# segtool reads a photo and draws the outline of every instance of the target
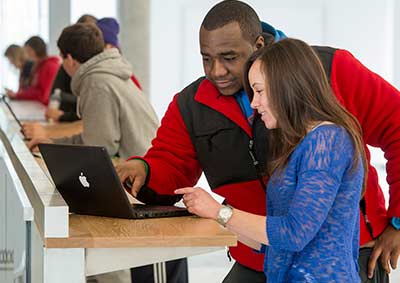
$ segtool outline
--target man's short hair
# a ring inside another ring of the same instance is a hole
[[[64,28],[57,42],[57,45],[60,50],[61,54],[64,58],[69,54],[70,54],[72,58],[76,60],[80,63],[84,63],[91,58],[104,51],[104,43],[102,34],[100,30],[93,24],[75,24]]]
[[[32,36],[25,42],[24,46],[28,46],[32,48],[38,58],[42,59],[46,57],[47,55],[47,48],[46,44],[42,38],[38,36]]]
[[[235,22],[239,24],[243,37],[250,42],[253,43],[262,32],[260,19],[254,9],[245,3],[235,0],[226,0],[217,4],[208,12],[203,21],[202,25],[206,30],[211,31],[224,26],[230,23]]]

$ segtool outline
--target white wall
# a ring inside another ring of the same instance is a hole
[[[76,22],[81,15],[86,14],[90,14],[98,18],[108,17],[112,17],[117,18],[118,13],[117,10],[118,5],[117,4],[118,0],[83,0],[85,1],[79,0],[69,0],[71,7],[71,24]]]
[[[354,0],[350,1],[342,0],[335,1],[327,1],[328,21],[326,27],[326,43],[332,45],[342,47],[352,51],[355,56],[368,67],[389,81],[393,82],[393,67],[394,51],[393,47],[395,34],[394,33],[394,17],[393,0]],[[396,16],[400,19],[400,14]],[[396,36],[400,39],[400,34]]]

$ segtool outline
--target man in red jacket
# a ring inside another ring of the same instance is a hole
[[[47,55],[47,48],[45,43],[39,36],[33,36],[26,41],[24,47],[29,59],[34,62],[34,64],[28,84],[28,86],[24,88],[20,87],[18,91],[15,93],[8,89],[6,93],[10,98],[15,99],[35,100],[40,102],[45,105],[48,104],[52,83],[60,65],[58,57],[51,57]]]
[[[200,78],[175,96],[168,109],[150,149],[143,158],[135,157],[116,168],[122,183],[129,179],[132,183],[132,194],[149,203],[172,203],[180,199],[172,193],[176,188],[195,185],[203,170],[212,190],[224,197],[226,202],[232,206],[256,214],[265,215],[265,188],[260,177],[265,159],[266,133],[259,133],[260,119],[248,110],[249,101],[242,88],[243,67],[249,56],[266,42],[261,35],[261,26],[258,16],[251,7],[239,1],[229,0],[218,4],[210,10],[203,21],[200,31],[200,46],[206,78]],[[360,219],[361,247],[374,247],[371,257],[368,275],[372,275],[376,262],[379,257],[385,270],[390,271],[389,264],[396,269],[400,248],[400,232],[396,226],[396,220],[400,215],[400,176],[397,172],[400,160],[400,93],[380,77],[366,68],[347,51],[332,48],[314,47],[321,59],[336,97],[360,122],[366,144],[382,148],[388,161],[387,169],[390,192],[389,210],[385,210],[383,194],[379,186],[376,171],[373,167],[369,167],[367,191],[362,203]],[[266,282],[262,270],[263,256],[239,242],[237,247],[229,248],[236,263],[223,282]],[[363,282],[367,282],[366,264],[360,264]],[[281,35],[273,32],[266,37],[273,40]]]

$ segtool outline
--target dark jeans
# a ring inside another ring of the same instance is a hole
[[[223,283],[264,283],[266,282],[266,278],[264,272],[255,271],[255,270],[246,267],[237,262],[236,262],[223,281]]]
[[[187,258],[177,259],[179,260],[168,261],[164,263],[158,263],[154,265],[149,265],[133,268],[131,270],[131,275],[132,283],[188,283],[188,271]],[[156,272],[153,271],[156,270]]]
[[[361,279],[361,283],[388,283],[389,281],[388,275],[385,270],[384,270],[380,261],[380,259],[378,259],[377,264],[375,268],[374,276],[372,279],[368,279],[368,263],[372,250],[372,248],[361,248],[359,251],[359,257],[358,261],[360,270],[359,269],[359,274]]]

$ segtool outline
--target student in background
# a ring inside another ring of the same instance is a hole
[[[48,104],[50,93],[52,83],[59,67],[59,59],[56,57],[51,57],[47,55],[47,48],[45,43],[39,36],[33,36],[26,41],[24,47],[26,53],[29,60],[35,63],[34,64],[27,88],[21,88],[15,93],[9,90],[5,93],[12,99],[18,99],[35,100],[40,102],[45,105]]]
[[[58,99],[60,103],[58,108],[53,108],[49,107],[45,113],[46,119],[51,119],[52,121],[67,122],[72,122],[80,119],[78,118],[76,111],[77,101],[77,97],[72,94],[71,85],[71,79],[64,69],[62,65],[61,65],[52,86],[51,95],[59,95]],[[89,23],[96,24],[97,19],[93,16],[88,14],[84,14],[78,19],[77,23]]]
[[[51,120],[55,122],[71,122],[75,121],[80,120],[76,112],[77,101],[77,97],[72,94],[71,85],[71,78],[67,73],[61,65],[53,83],[50,100],[55,99],[59,100],[59,107],[55,108],[51,107],[51,102],[45,113],[46,119]]]
[[[268,282],[274,283],[297,282],[344,282],[359,283],[358,266],[359,226],[359,204],[362,188],[365,187],[367,165],[360,126],[354,116],[344,109],[333,94],[321,63],[311,47],[299,40],[285,39],[261,49],[250,58],[244,79],[246,92],[253,97],[251,105],[260,114],[265,127],[271,131],[269,143],[264,145],[270,157],[265,175],[269,177],[267,188],[267,216],[256,215],[227,205],[221,205],[203,189],[189,187],[176,190],[176,194],[183,194],[183,200],[189,211],[199,216],[214,219],[235,233],[245,242],[258,249],[264,248],[266,252],[264,270]],[[217,218],[221,209],[227,210],[224,218]]]
[[[54,94],[57,88],[61,91],[60,107],[57,109],[49,108],[45,114],[47,119],[51,119],[54,121],[66,122],[78,120],[79,118],[76,114],[76,96],[72,95],[70,85],[71,79],[65,71],[62,66],[61,66],[55,79],[51,93]],[[120,29],[117,21],[113,18],[104,18],[97,20],[94,16],[88,15],[83,15],[78,21],[78,23],[89,23],[96,24],[102,32],[105,45],[105,49],[116,48],[120,51],[119,46],[118,34]],[[141,85],[133,73],[131,79],[140,90],[142,90]]]
[[[105,147],[111,157],[118,156],[125,159],[132,154],[144,153],[150,145],[150,141],[154,136],[158,123],[156,115],[147,98],[143,95],[133,94],[138,91],[130,79],[132,72],[130,65],[121,56],[116,49],[104,50],[104,44],[101,32],[95,25],[81,24],[75,24],[64,29],[57,42],[63,61],[63,67],[72,78],[71,87],[74,94],[79,97],[78,110],[83,122],[83,132],[78,135],[52,140],[34,137],[28,145],[32,148],[40,142],[52,142],[70,144],[101,145]]]
[[[105,45],[105,49],[115,48],[119,49],[119,41],[118,36],[120,29],[119,23],[118,23],[116,19],[110,17],[106,17],[97,20],[96,23],[97,26],[102,32]]]
[[[118,23],[116,19],[110,17],[106,17],[98,20],[97,20],[96,24],[101,31],[102,31],[105,45],[105,49],[116,48],[121,52],[119,45],[119,41],[118,36],[120,29],[119,23]],[[132,73],[131,79],[137,87],[141,90],[142,90],[142,88],[137,78]]]
[[[77,21],[77,23],[88,23],[95,24],[97,20],[98,19],[94,16],[90,14],[83,14]]]
[[[4,54],[5,57],[9,60],[10,64],[11,64],[19,70],[19,89],[23,89],[27,87],[28,87],[31,73],[33,65],[32,61],[28,60],[23,48],[22,47],[18,45],[12,44],[6,50]],[[7,93],[10,90],[6,89]]]

